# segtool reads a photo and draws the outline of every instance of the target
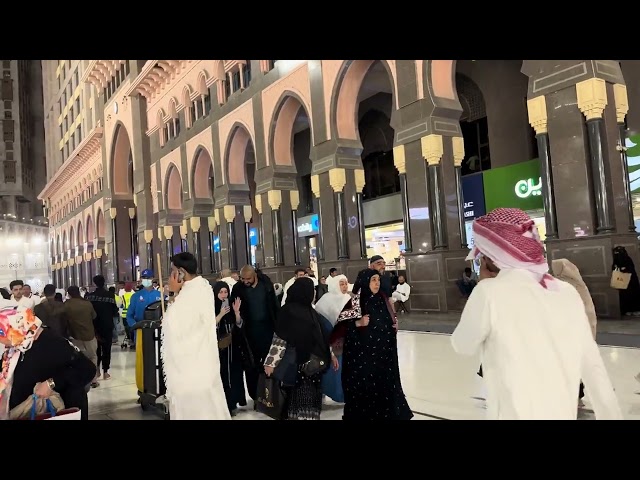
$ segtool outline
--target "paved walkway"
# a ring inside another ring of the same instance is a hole
[[[640,348],[640,319],[634,318],[620,320],[613,320],[603,319],[599,320],[597,330],[597,344],[604,345]],[[439,313],[421,313],[399,314],[399,324],[401,330],[450,334],[453,332],[460,318],[460,312],[441,314]]]

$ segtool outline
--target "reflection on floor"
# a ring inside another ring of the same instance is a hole
[[[399,355],[403,386],[416,420],[451,419],[483,419],[485,410],[484,406],[481,380],[477,377],[478,359],[458,356],[452,350],[448,335],[411,332],[399,332]],[[162,419],[157,414],[143,411],[137,403],[137,390],[135,384],[135,353],[113,348],[111,380],[101,382],[101,386],[89,392],[90,419],[103,420],[151,420]],[[640,349],[620,347],[601,347],[601,352],[626,419],[640,419],[640,386],[634,378],[640,367]],[[327,404],[321,417],[328,420],[341,419],[342,408],[335,404]],[[240,411],[234,419],[241,420],[266,419],[263,415],[254,412],[250,403],[249,407]],[[580,418],[589,419],[594,417],[589,407],[588,390],[585,397],[586,408],[581,410]]]

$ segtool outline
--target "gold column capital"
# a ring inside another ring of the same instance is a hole
[[[358,193],[362,193],[363,190],[366,182],[365,179],[365,174],[364,169],[358,169],[354,170],[354,177],[356,189],[357,194]]]
[[[256,194],[255,197],[255,201],[256,209],[261,216],[263,213],[263,207],[262,198],[262,194]]]
[[[220,217],[220,209],[216,209],[214,212],[214,218],[216,222],[217,225],[219,225],[221,224]]]
[[[625,118],[629,110],[629,105],[628,100],[627,89],[626,85],[620,84],[614,84],[613,87],[614,98],[616,109],[617,123],[621,124],[624,123]]]
[[[194,232],[198,232],[200,230],[201,226],[201,221],[200,217],[191,217],[189,220],[191,228]]]
[[[66,268],[68,266],[68,262],[65,260],[63,261],[62,262],[62,268]]]
[[[440,164],[444,151],[443,139],[442,135],[436,134],[431,134],[421,138],[421,148],[423,157],[424,157],[429,165],[436,165]]]
[[[406,167],[405,146],[403,145],[398,145],[393,148],[394,164],[400,175],[401,174],[406,174]]]
[[[316,174],[311,176],[311,186],[313,193],[316,198],[320,198],[320,180],[319,175]]]
[[[74,266],[75,264],[75,258],[69,258],[67,262],[69,266]]]
[[[75,259],[75,263],[77,264],[81,264],[83,261],[83,257],[81,256],[77,256]]]
[[[604,110],[607,104],[607,99],[606,84],[605,80],[597,78],[592,78],[576,84],[577,101],[580,111],[584,114],[587,121],[598,118],[602,118]]]
[[[182,224],[179,228],[180,236],[185,240],[188,232],[187,221],[185,220],[183,220]]]
[[[163,240],[163,227],[158,227],[157,232],[158,238],[159,240]]]
[[[109,210],[109,214],[111,219],[115,219],[116,218],[117,210],[116,208],[110,208]]]
[[[136,216],[136,208],[128,208],[128,214],[130,219],[134,219]]]
[[[300,202],[300,196],[298,191],[296,190],[292,190],[289,192],[291,207],[294,212],[298,209]]]
[[[213,232],[215,229],[217,225],[217,222],[215,216],[211,216],[207,218],[209,232]]]
[[[452,147],[453,153],[454,167],[460,167],[465,156],[464,141],[463,137],[452,137]]]
[[[173,230],[173,226],[164,226],[164,235],[167,240],[172,239],[174,231]]]
[[[548,131],[548,116],[545,96],[543,95],[527,100],[527,106],[529,123],[534,129],[537,135],[547,133]]]
[[[282,203],[282,194],[280,190],[270,190],[268,193],[268,202],[272,210],[279,210],[280,207]]]
[[[243,207],[243,216],[246,224],[250,222],[253,215],[253,210],[251,206],[252,205],[246,205],[244,206]]]
[[[330,184],[335,193],[338,193],[343,191],[346,184],[346,173],[345,169],[341,168],[334,168],[329,171],[329,178]]]
[[[225,205],[223,208],[223,215],[227,223],[232,223],[234,220],[236,216],[236,210],[235,205]]]
[[[95,257],[99,259],[100,258],[101,258],[103,253],[102,249],[96,249],[95,252]]]
[[[151,230],[145,230],[144,233],[144,238],[146,243],[151,243],[153,240],[153,231]]]

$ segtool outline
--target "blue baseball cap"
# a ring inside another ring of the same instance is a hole
[[[141,274],[141,278],[153,279],[154,275],[152,270],[150,269],[144,269]]]

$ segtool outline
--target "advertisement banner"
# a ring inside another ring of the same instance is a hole
[[[462,185],[464,205],[464,218],[466,222],[482,216],[486,214],[485,205],[485,198],[482,173],[463,176],[462,179]]]
[[[543,209],[542,186],[539,159],[520,163],[505,167],[487,170],[483,174],[484,191],[486,211],[490,212],[497,208],[518,208],[527,211]]]

